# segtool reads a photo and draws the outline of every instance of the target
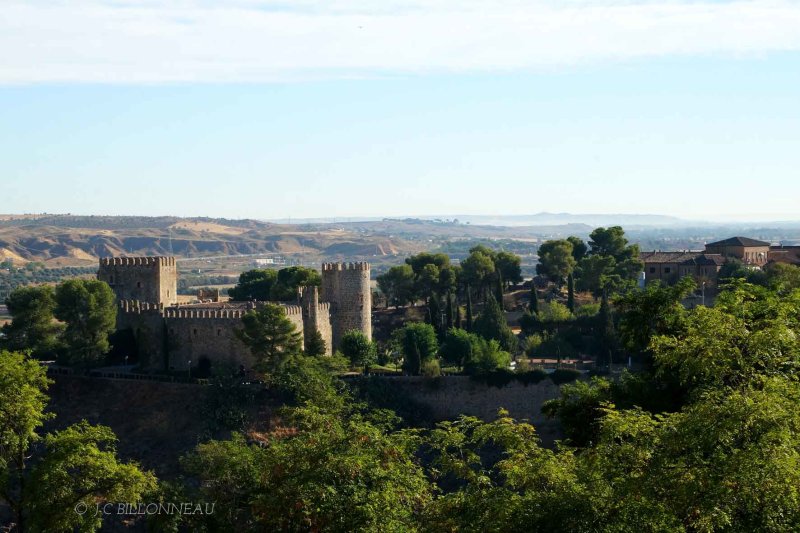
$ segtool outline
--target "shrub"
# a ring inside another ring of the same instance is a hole
[[[565,383],[569,383],[576,380],[580,377],[582,373],[580,371],[572,369],[556,369],[551,375],[550,373],[550,378],[556,385],[560,385]]]

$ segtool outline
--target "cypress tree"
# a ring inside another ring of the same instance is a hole
[[[453,305],[453,301],[452,294],[448,291],[446,295],[446,329],[452,328],[454,324]]]
[[[473,314],[471,292],[468,284],[466,287],[466,328],[468,331],[472,331],[473,325]]]
[[[539,309],[538,300],[538,296],[535,284],[533,280],[531,282],[531,287],[529,308],[532,315],[538,316]]]
[[[516,345],[516,340],[507,323],[504,312],[490,292],[486,303],[481,313],[475,322],[474,332],[488,340],[494,340],[498,341],[504,350],[511,352],[515,351]]]
[[[574,278],[571,272],[568,277],[568,289],[567,306],[570,312],[574,313],[575,309],[574,294]]]
[[[501,272],[498,270],[496,273],[496,281],[495,294],[495,298],[501,309],[503,309],[503,281]]]
[[[462,329],[462,323],[461,308],[456,298],[455,313],[455,327],[459,329]]]
[[[601,339],[601,345],[603,352],[607,353],[609,373],[611,370],[613,349],[615,336],[615,329],[608,298],[608,290],[604,287],[602,295],[600,310],[598,315],[601,329],[600,335]]]
[[[439,301],[437,297],[434,295],[429,298],[428,312],[429,310],[429,322],[434,328],[438,332],[442,331],[441,314],[441,310]]]

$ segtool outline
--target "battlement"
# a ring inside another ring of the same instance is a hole
[[[302,307],[298,305],[285,305],[284,308],[286,315],[302,315]]]
[[[118,302],[118,306],[120,311],[125,313],[140,314],[143,312],[164,311],[164,304],[147,302],[138,300],[123,300]]]
[[[323,302],[318,304],[317,308],[319,312],[329,313],[330,311],[330,302]]]
[[[188,308],[172,307],[164,310],[164,314],[165,318],[182,319],[241,319],[249,310],[239,308],[237,309],[194,309]]]
[[[324,271],[343,271],[347,270],[370,271],[370,263],[366,262],[357,262],[341,263],[338,262],[334,263],[322,263],[321,269]]]
[[[160,267],[169,266],[175,266],[176,262],[175,257],[167,257],[161,256],[157,257],[149,256],[141,256],[137,257],[114,257],[100,258],[100,267],[115,266],[156,266]]]

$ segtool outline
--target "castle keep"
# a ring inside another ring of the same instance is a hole
[[[229,361],[247,368],[252,367],[253,360],[249,350],[235,334],[245,313],[260,306],[265,302],[218,302],[177,305],[177,269],[174,257],[120,257],[100,259],[98,279],[109,284],[115,293],[118,301],[117,330],[130,332],[136,342],[141,367],[152,371],[187,370],[191,367]],[[281,304],[287,317],[302,335],[305,343],[315,330],[320,332],[326,344],[328,355],[337,347],[344,333],[352,329],[359,330],[371,339],[371,310],[370,265],[365,262],[351,263],[322,263],[322,287],[300,287],[297,305]]]

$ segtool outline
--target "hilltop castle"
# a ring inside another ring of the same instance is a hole
[[[116,257],[100,259],[98,279],[109,284],[118,299],[117,330],[130,332],[136,344],[140,366],[151,371],[186,370],[194,366],[209,368],[213,363],[230,361],[251,368],[253,361],[250,351],[235,335],[243,315],[264,302],[244,302],[177,304],[177,270],[175,257]],[[280,304],[306,342],[315,330],[321,333],[329,354],[338,347],[344,333],[353,329],[359,330],[371,339],[371,299],[369,263],[322,263],[322,287],[300,287],[297,305]]]

